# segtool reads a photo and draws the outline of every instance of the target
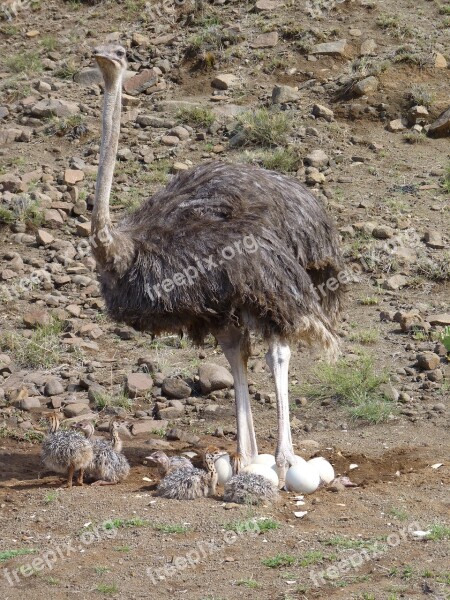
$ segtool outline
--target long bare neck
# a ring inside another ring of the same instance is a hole
[[[105,78],[105,88],[102,119],[102,134],[99,165],[96,185],[95,200],[92,216],[92,233],[97,246],[96,250],[104,244],[110,243],[111,237],[111,223],[109,206],[112,183],[120,131],[121,95],[122,77],[120,75],[114,78]]]
[[[113,430],[111,434],[111,441],[113,449],[117,452],[121,452],[123,445],[122,441],[117,430]]]
[[[95,200],[92,215],[92,232],[91,241],[93,253],[100,267],[116,270],[120,273],[124,272],[129,265],[133,254],[133,242],[114,229],[111,222],[109,205],[116,157],[119,142],[122,94],[122,74],[114,77],[105,77],[105,89],[102,118],[102,134],[99,165],[96,185]]]

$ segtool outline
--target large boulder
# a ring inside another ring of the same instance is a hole
[[[205,363],[200,366],[198,371],[200,387],[203,394],[208,394],[213,391],[230,388],[233,386],[234,382],[233,377],[229,371],[225,367],[212,363]]]

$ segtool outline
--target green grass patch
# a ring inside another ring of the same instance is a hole
[[[238,586],[242,586],[246,587],[250,589],[257,589],[261,587],[261,584],[255,580],[250,578],[251,579],[243,579],[236,581],[236,585]]]
[[[322,541],[325,545],[341,549],[360,549],[362,548],[369,549],[374,547],[374,542],[370,540],[356,539],[352,539],[337,535]]]
[[[301,392],[306,396],[313,399],[321,400],[332,398],[344,405],[352,418],[364,420],[371,423],[377,423],[386,420],[393,411],[393,403],[381,393],[380,386],[388,381],[388,375],[386,371],[376,372],[374,366],[372,358],[366,355],[362,355],[353,360],[344,358],[332,365],[324,363],[320,363],[313,372],[313,380],[301,387]]]
[[[350,341],[359,343],[365,345],[375,344],[379,339],[379,332],[374,329],[364,329],[353,333],[349,335],[348,340]]]
[[[188,532],[188,527],[182,524],[153,524],[152,527],[156,530],[165,533],[172,534],[174,533],[179,534],[183,534]]]
[[[303,567],[309,566],[309,565],[321,563],[325,558],[324,553],[318,550],[316,551],[309,551],[305,552],[299,560],[299,565]]]
[[[30,75],[40,73],[43,68],[41,60],[38,54],[33,52],[22,52],[22,53],[11,56],[6,59],[5,64],[8,70],[13,73],[24,73]]]
[[[279,553],[273,557],[268,558],[262,560],[262,564],[270,568],[279,568],[284,567],[291,566],[297,562],[297,558],[291,555]]]
[[[35,549],[21,548],[23,549],[18,549],[2,551],[0,553],[0,563],[5,562],[9,560],[18,556],[22,556],[36,553],[38,551]]]
[[[441,523],[435,523],[429,528],[431,532],[426,539],[437,541],[443,540],[450,539],[450,527],[445,525]]]
[[[443,184],[444,190],[447,194],[450,194],[450,165],[448,165],[444,176],[444,180]]]
[[[110,392],[103,391],[101,392],[94,393],[94,397],[95,405],[98,410],[102,410],[109,406],[120,407],[124,408],[128,410],[132,408],[134,402],[122,391],[117,394],[114,394]]]
[[[293,119],[287,111],[269,110],[265,108],[261,108],[254,111],[247,111],[237,116],[238,125],[236,133],[240,134],[242,140],[240,144],[247,145],[252,145],[269,148],[286,145],[288,141],[288,136],[291,132],[293,128]]]
[[[194,107],[185,107],[181,108],[177,113],[177,118],[183,122],[193,126],[210,127],[215,120],[215,116],[213,112],[208,108],[198,106]]]
[[[96,588],[96,591],[106,595],[110,595],[114,594],[118,592],[118,588],[116,584],[98,584]]]
[[[15,332],[5,331],[0,337],[0,349],[4,351],[10,351],[16,362],[22,366],[37,368],[50,368],[60,363],[62,349],[59,335],[63,332],[63,325],[61,321],[53,319],[50,324],[37,327],[32,333],[30,337],[25,337]]]
[[[276,530],[281,527],[280,523],[270,518],[265,518],[259,519],[252,518],[244,520],[238,520],[228,523],[223,526],[226,531],[233,531],[237,533],[243,533],[247,532],[254,533],[264,533],[271,530]]]

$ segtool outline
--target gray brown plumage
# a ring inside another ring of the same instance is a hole
[[[265,502],[270,503],[276,503],[279,499],[278,491],[275,485],[267,479],[259,474],[243,472],[233,476],[224,486],[224,493],[223,500],[226,502],[231,502],[239,504],[260,504]]]
[[[94,427],[90,421],[82,421],[76,425],[80,430],[92,444],[93,450],[93,458],[85,468],[85,475],[90,478],[95,479],[95,485],[119,483],[128,477],[130,470],[130,466],[125,456],[121,453],[122,445],[119,435],[119,430],[121,425],[118,421],[113,421],[110,428],[111,440],[97,439],[93,439]]]
[[[335,232],[319,201],[298,181],[250,166],[214,162],[201,165],[174,178],[168,186],[144,203],[140,209],[119,224],[118,231],[133,242],[134,257],[127,271],[119,278],[109,270],[101,275],[102,290],[109,312],[114,319],[153,333],[185,331],[196,342],[200,343],[206,334],[236,324],[260,333],[265,338],[275,334],[285,338],[318,340],[329,346],[333,344],[332,325],[340,307],[341,292],[331,292],[325,285],[323,295],[313,290],[334,276],[342,269]],[[176,273],[194,273],[195,268],[198,274],[190,285],[175,285],[169,293],[160,288],[163,280],[173,281]],[[225,248],[235,249],[234,259],[225,260],[221,254]],[[215,265],[208,269],[209,256]],[[242,253],[238,251],[235,244],[241,245]],[[244,238],[249,249],[244,248]]]
[[[183,467],[169,472],[160,482],[157,488],[157,494],[166,498],[182,500],[190,500],[216,494],[216,489],[218,476],[215,467],[215,460],[225,453],[221,451],[215,452],[207,452],[204,460],[207,470],[198,469],[193,467],[189,468]]]
[[[93,458],[93,449],[92,445],[83,435],[78,432],[73,430],[63,431],[59,431],[59,419],[55,413],[50,416],[50,425],[48,433],[43,441],[41,451],[41,459],[46,468],[57,473],[67,474],[67,487],[72,487],[72,480],[74,472],[78,470],[77,485],[83,485],[83,471],[89,465]]]

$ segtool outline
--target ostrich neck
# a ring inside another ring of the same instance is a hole
[[[93,253],[100,267],[124,272],[129,265],[133,252],[133,244],[125,235],[119,232],[112,226],[109,207],[112,184],[120,133],[122,75],[113,78],[105,77],[105,89],[102,122],[102,135],[98,173],[96,185],[94,208],[92,214],[92,229],[91,244]]]
[[[113,450],[115,450],[117,452],[121,452],[122,448],[123,445],[118,433],[117,432],[113,432],[112,437],[112,444]]]

